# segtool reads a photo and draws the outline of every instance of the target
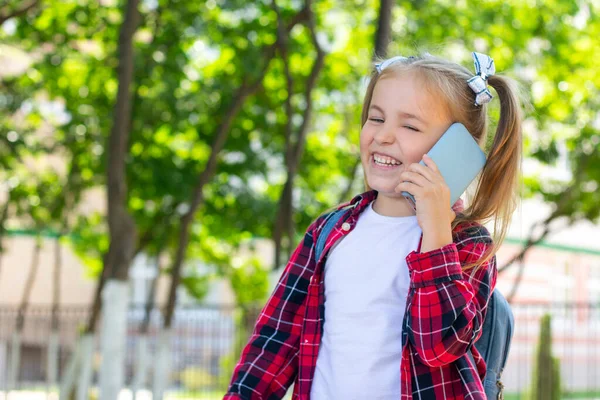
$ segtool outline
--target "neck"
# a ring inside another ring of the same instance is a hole
[[[399,217],[414,216],[416,214],[409,203],[400,193],[393,196],[389,196],[384,193],[379,192],[378,195],[373,204],[373,210],[379,214],[384,216]]]

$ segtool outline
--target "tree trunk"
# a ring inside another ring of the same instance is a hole
[[[152,280],[150,290],[147,297],[145,306],[144,319],[141,324],[140,329],[140,334],[147,335],[149,328],[151,318],[151,314],[154,307],[156,294],[156,290],[161,271],[160,258],[161,254],[160,253],[155,257],[156,272],[156,276]]]
[[[59,318],[62,268],[62,250],[60,241],[68,232],[70,227],[69,220],[70,213],[75,207],[75,200],[77,196],[73,191],[74,189],[73,184],[78,174],[79,170],[76,160],[78,154],[73,152],[63,191],[64,196],[54,204],[52,213],[58,210],[62,206],[61,216],[62,224],[60,228],[54,244],[54,267],[53,272],[51,324],[51,331],[49,337],[47,351],[46,374],[46,380],[47,392],[49,393],[56,384],[58,379],[59,360],[60,348],[60,323]],[[67,390],[72,391],[73,387]],[[76,364],[73,368],[77,368]]]
[[[288,236],[288,248],[293,248],[293,208],[293,193],[294,181],[304,149],[305,140],[312,114],[312,94],[318,77],[323,67],[325,54],[317,40],[314,14],[311,9],[311,2],[307,0],[306,5],[307,18],[306,23],[309,30],[311,39],[315,48],[317,55],[311,71],[307,79],[304,97],[306,108],[303,113],[303,119],[297,133],[293,136],[291,121],[294,112],[291,105],[292,89],[292,77],[288,67],[287,52],[287,35],[282,28],[281,16],[276,5],[274,7],[278,17],[278,38],[277,43],[282,54],[287,83],[288,96],[286,102],[287,121],[286,126],[286,159],[287,179],[281,194],[274,227],[275,257],[273,269],[279,268],[281,261],[281,245],[284,231]]]
[[[148,343],[148,334],[143,334],[138,337],[137,341],[136,352],[135,375],[132,381],[131,387],[131,391],[133,399],[137,399],[138,395],[138,391],[146,385],[149,369],[151,358]]]
[[[94,294],[94,298],[92,304],[91,310],[87,325],[86,332],[90,334],[95,334],[99,315],[102,307],[102,293],[105,284],[108,277],[109,269],[107,268],[106,257],[106,253],[103,258],[103,265],[101,274],[98,280],[96,288]]]
[[[58,314],[60,306],[61,281],[62,261],[62,251],[60,243],[60,240],[62,236],[62,233],[56,238],[55,245],[54,273],[53,276],[53,287],[52,310],[51,324],[52,331],[58,331],[59,327],[59,318]]]
[[[59,400],[70,400],[77,377],[79,376],[78,371],[79,367],[82,363],[82,359],[83,343],[89,335],[81,336],[78,341],[69,360],[61,381],[59,392]],[[91,365],[91,360],[89,364]]]
[[[40,254],[42,246],[42,239],[36,236],[30,269],[26,282],[21,302],[18,311],[16,329],[19,333],[23,331],[25,314],[28,308],[31,294],[39,266],[40,260]]]
[[[102,272],[97,284],[89,318],[85,331],[78,341],[69,359],[67,369],[62,378],[60,388],[60,400],[66,400],[71,399],[76,384],[82,384],[88,388],[91,384],[91,375],[86,372],[88,368],[91,368],[93,353],[86,353],[84,358],[83,348],[89,341],[94,342],[98,317],[101,309],[101,295],[106,279],[106,275],[108,270],[104,261]],[[82,378],[85,374],[90,379]]]
[[[0,280],[1,278],[2,266],[2,262],[4,251],[3,243],[6,231],[5,223],[8,218],[11,195],[11,191],[8,191],[7,198],[5,203],[0,214]]]
[[[11,338],[11,346],[9,362],[9,368],[7,382],[7,393],[17,388],[20,368],[21,352],[21,331],[15,331]]]
[[[108,142],[107,189],[108,213],[108,224],[110,240],[109,250],[105,258],[106,282],[102,292],[103,323],[102,327],[101,346],[102,361],[99,376],[100,400],[112,400],[117,399],[124,382],[124,377],[128,297],[128,272],[136,246],[136,225],[127,209],[126,156],[128,152],[131,117],[131,86],[133,78],[134,60],[133,37],[138,25],[140,17],[138,7],[139,0],[128,0],[125,6],[125,16],[120,30],[118,48],[119,62],[117,73],[119,82],[114,113],[114,122]]]
[[[165,392],[168,388],[171,365],[171,356],[170,352],[172,335],[172,330],[169,328],[162,330],[159,336],[155,362],[154,365],[153,394],[152,400],[162,400]]]
[[[7,362],[8,350],[7,344],[5,340],[0,340],[0,391],[7,391],[6,388],[6,372],[8,368]]]
[[[392,11],[394,2],[391,0],[381,0],[379,13],[378,24],[375,40],[375,46],[374,57],[380,57],[385,58],[387,55],[389,45],[391,38],[391,25]]]
[[[287,179],[284,185],[279,201],[278,209],[275,218],[275,223],[273,232],[274,248],[275,253],[273,269],[275,270],[280,267],[283,249],[283,235],[286,230],[286,222],[288,221],[286,217],[289,214],[288,207],[291,206],[291,201],[288,200],[291,190],[291,180]]]
[[[77,385],[76,396],[77,400],[89,400],[89,389],[92,383],[93,375],[93,364],[92,366],[94,351],[95,335],[87,334],[81,338],[81,346],[78,370],[79,370],[79,373]],[[70,399],[70,396],[66,397]]]
[[[160,251],[155,260],[156,270],[156,277],[152,280],[151,287],[146,300],[144,318],[140,326],[140,330],[137,343],[136,356],[136,362],[135,375],[132,382],[131,388],[133,399],[137,398],[137,392],[146,385],[151,358],[148,346],[148,334],[152,311],[154,307],[156,288],[161,271],[160,262]]]
[[[21,358],[21,344],[22,334],[25,322],[25,317],[29,304],[31,294],[39,266],[42,243],[40,238],[36,236],[30,269],[28,275],[23,293],[22,299],[17,314],[16,329],[12,339],[11,348],[11,361],[9,369],[8,382],[8,390],[12,390],[16,388],[19,374]]]
[[[59,340],[59,335],[58,331],[52,331],[49,336],[47,354],[47,361],[46,365],[47,371],[46,382],[46,386],[47,398],[55,386],[56,386],[58,374],[60,341]]]
[[[52,311],[51,320],[51,332],[49,338],[49,343],[47,351],[47,370],[46,383],[48,392],[56,385],[58,373],[59,355],[59,318],[58,314],[60,305],[60,280],[62,268],[62,255],[60,243],[61,234],[60,233],[55,242],[55,258],[54,263],[53,286]]]
[[[126,346],[127,324],[128,294],[129,289],[128,282],[115,279],[107,282],[106,286],[103,292],[103,322],[101,326],[101,338],[100,345],[102,352],[102,356],[101,371],[99,383],[102,399],[117,399],[124,383]]]
[[[354,183],[359,166],[361,165],[360,154],[358,154],[357,159],[354,164],[349,175],[349,180],[345,190],[341,193],[339,198],[338,203],[342,203],[350,200],[351,193],[352,191],[352,187]]]
[[[114,122],[108,142],[107,173],[108,222],[109,228],[110,244],[108,252],[103,256],[103,268],[97,284],[91,309],[86,329],[86,336],[95,335],[97,328],[98,319],[103,308],[102,295],[108,279],[124,281],[127,279],[128,269],[135,251],[136,233],[135,223],[127,211],[126,203],[127,197],[127,190],[125,178],[125,160],[129,138],[129,133],[131,117],[131,100],[130,89],[133,77],[133,49],[132,38],[139,22],[138,0],[129,0],[125,7],[125,17],[120,31],[118,52],[119,56],[118,77],[119,82],[116,102],[114,112]],[[75,370],[87,370],[87,367],[77,364]],[[64,382],[61,390],[73,390]],[[101,371],[100,375],[111,375],[110,371]],[[88,362],[81,357],[77,363]],[[124,360],[114,360],[115,363],[122,363]],[[126,318],[125,314],[120,318]]]

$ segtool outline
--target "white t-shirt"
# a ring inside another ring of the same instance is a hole
[[[360,216],[354,229],[341,240],[329,255],[325,267],[325,322],[311,392],[311,400],[365,400],[398,400],[400,396],[400,370],[402,347],[402,325],[410,281],[408,269],[405,259],[410,252],[417,249],[421,233],[416,216],[402,217],[389,217],[376,214],[371,203]]]

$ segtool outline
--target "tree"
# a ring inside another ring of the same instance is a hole
[[[560,360],[552,354],[551,316],[547,314],[541,318],[540,325],[540,332],[535,361],[535,367],[532,382],[532,387],[531,400],[560,400],[562,397],[560,367]]]
[[[304,89],[303,98],[304,108],[301,115],[302,122],[294,134],[292,123],[294,112],[292,105],[292,97],[294,93],[294,79],[290,71],[288,53],[288,35],[285,28],[277,2],[273,0],[273,7],[277,15],[277,39],[276,43],[283,62],[283,68],[287,84],[287,96],[285,102],[286,117],[285,132],[285,146],[286,180],[279,201],[278,209],[275,219],[274,235],[275,251],[275,268],[280,267],[281,245],[284,231],[288,234],[288,250],[290,254],[294,244],[293,207],[292,200],[294,181],[305,145],[305,140],[313,111],[312,102],[313,91],[324,63],[325,53],[318,41],[314,14],[312,10],[312,1],[308,0],[304,4],[307,16],[306,24],[312,44],[317,54],[305,83],[302,85]]]
[[[119,54],[118,77],[118,88],[115,105],[113,125],[107,147],[109,151],[107,163],[107,214],[110,242],[109,249],[104,259],[103,273],[106,277],[106,284],[102,290],[103,302],[103,325],[101,337],[102,364],[99,377],[101,398],[107,400],[117,398],[123,385],[124,375],[125,347],[127,332],[127,313],[129,304],[128,289],[128,270],[134,255],[137,237],[135,222],[128,210],[127,203],[128,198],[126,176],[125,160],[128,153],[131,119],[131,89],[133,77],[134,60],[133,37],[138,25],[139,15],[138,0],[128,0],[125,6],[124,17],[119,36],[118,50]]]

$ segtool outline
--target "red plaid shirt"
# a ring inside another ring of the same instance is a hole
[[[488,302],[495,286],[497,274],[495,257],[479,268],[463,272],[460,265],[476,261],[492,243],[488,230],[480,224],[471,223],[462,225],[453,232],[453,243],[425,253],[413,251],[406,258],[411,278],[411,282],[403,325],[403,346],[401,368],[401,400],[418,399],[486,399],[482,383],[485,373],[485,363],[473,344],[479,338]],[[330,213],[321,216],[309,226],[303,239],[292,255],[272,295],[258,318],[255,328],[234,371],[230,387],[223,400],[267,400],[283,398],[289,386],[294,383],[293,400],[308,400],[316,364],[324,321],[324,266],[328,250],[354,228],[362,211],[377,197],[377,191],[370,191],[357,196],[350,202],[340,206],[350,208],[328,236],[322,258],[317,262],[314,255],[316,241]],[[473,360],[466,355],[471,349]]]

